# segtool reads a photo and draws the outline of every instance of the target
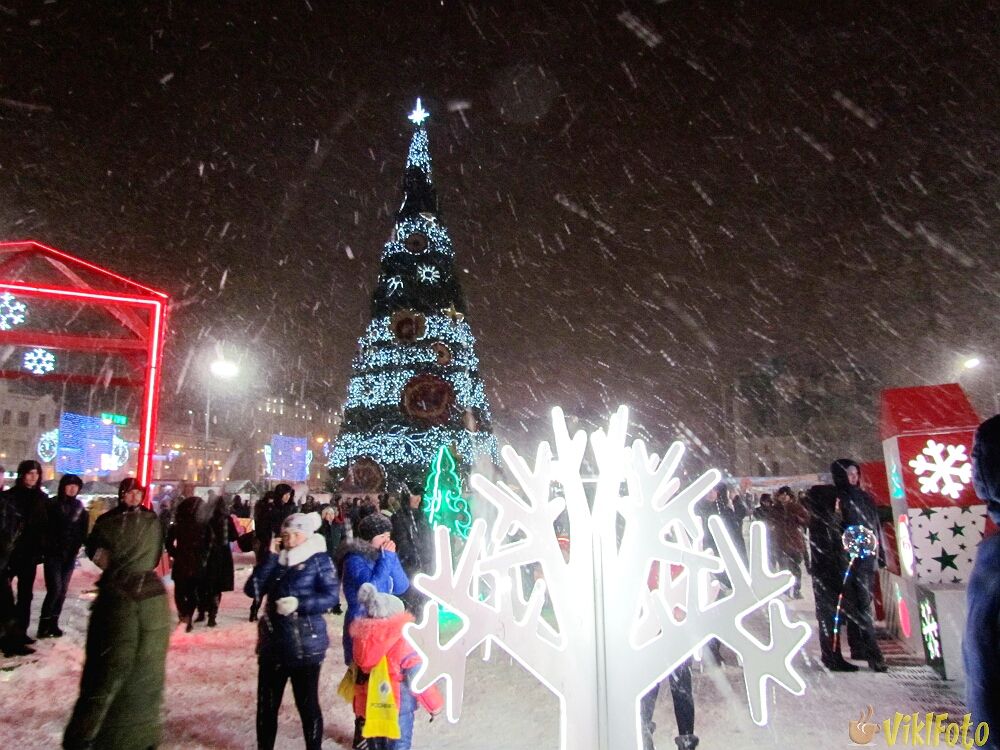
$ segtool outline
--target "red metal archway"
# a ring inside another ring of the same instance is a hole
[[[157,420],[162,359],[169,301],[168,295],[102,267],[35,241],[0,242],[0,293],[39,300],[47,306],[49,323],[60,319],[60,330],[53,330],[54,326],[33,326],[30,317],[17,323],[0,322],[0,344],[113,355],[128,362],[127,375],[114,377],[81,373],[47,373],[33,376],[43,381],[91,385],[131,386],[142,389],[140,412],[137,478],[146,487],[151,477]],[[22,370],[0,369],[0,379],[22,378],[27,374]],[[103,325],[87,327],[87,322],[99,321]],[[102,329],[108,335],[98,335],[96,329]]]

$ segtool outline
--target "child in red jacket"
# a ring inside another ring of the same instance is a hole
[[[400,738],[395,740],[381,737],[368,738],[367,744],[359,745],[367,750],[411,750],[414,716],[418,701],[433,717],[443,709],[443,699],[434,685],[423,693],[413,694],[408,682],[421,664],[419,655],[403,637],[402,629],[405,624],[413,621],[413,617],[405,611],[403,602],[393,595],[380,593],[371,583],[365,583],[359,589],[357,601],[365,607],[366,616],[355,620],[350,626],[350,634],[353,640],[353,659],[359,670],[359,678],[355,687],[354,708],[356,717],[365,717],[368,692],[368,676],[381,660],[386,657],[390,680],[399,714]]]

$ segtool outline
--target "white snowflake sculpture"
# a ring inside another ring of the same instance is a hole
[[[399,276],[393,276],[388,279],[386,284],[388,296],[393,296],[402,290],[404,284],[402,278]]]
[[[972,466],[968,459],[965,445],[946,445],[929,439],[921,454],[908,462],[917,476],[921,491],[926,494],[937,493],[957,500],[962,489],[971,482]],[[948,455],[944,457],[945,450]]]
[[[26,305],[18,300],[8,292],[4,292],[0,297],[0,330],[9,330],[15,326],[24,323],[26,319],[27,309]]]
[[[417,272],[419,280],[424,283],[437,283],[440,279],[440,270],[432,265],[426,264],[428,265],[422,265],[417,268]]]
[[[648,453],[642,440],[626,445],[628,411],[622,406],[604,430],[595,431],[590,439],[599,473],[590,501],[580,472],[588,440],[582,431],[570,437],[561,409],[553,410],[556,458],[546,441],[539,446],[533,467],[508,445],[503,450],[504,461],[518,488],[475,475],[471,486],[496,509],[494,522],[477,519],[457,561],[445,526],[435,529],[436,561],[434,574],[415,576],[414,585],[431,598],[418,623],[407,626],[406,635],[424,657],[414,684],[418,691],[444,677],[449,721],[458,721],[464,692],[467,656],[481,644],[498,644],[559,697],[562,750],[641,748],[640,698],[714,637],[722,641],[742,658],[751,718],[760,725],[767,720],[766,684],[769,679],[797,695],[806,687],[790,663],[810,635],[809,625],[790,622],[779,595],[793,584],[789,572],[769,572],[764,524],[751,524],[748,566],[718,516],[708,520],[720,553],[702,550],[703,527],[694,506],[721,478],[713,469],[683,489],[676,473],[685,447],[676,441],[662,460]],[[438,615],[441,606],[462,619],[462,627],[452,635],[442,633]],[[565,512],[571,545],[565,557],[553,524]],[[720,595],[716,574],[727,573],[733,591]],[[650,592],[647,581],[655,565],[660,572],[658,589]],[[765,641],[748,629],[750,616],[755,615],[755,631],[769,631]],[[538,568],[541,578],[528,574]]]
[[[55,368],[56,359],[54,354],[43,348],[37,347],[25,353],[23,360],[23,368],[35,375],[43,375],[53,371]]]

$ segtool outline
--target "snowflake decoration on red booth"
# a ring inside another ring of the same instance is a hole
[[[909,463],[917,476],[921,492],[925,494],[941,494],[957,501],[963,488],[972,482],[972,466],[968,458],[965,445],[946,445],[929,439],[921,453]],[[943,456],[947,450],[947,457]]]
[[[35,375],[41,376],[54,371],[56,360],[55,355],[43,348],[37,347],[24,354],[23,363],[23,368]]]
[[[18,300],[7,291],[0,296],[0,330],[9,330],[15,326],[24,323],[26,319],[27,309],[26,305]]]

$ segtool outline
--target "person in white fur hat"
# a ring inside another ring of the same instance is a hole
[[[323,537],[316,533],[322,522],[318,513],[294,513],[282,523],[280,540],[274,539],[272,551],[278,553],[267,556],[253,571],[245,586],[245,593],[257,601],[264,601],[264,614],[259,618],[257,651],[259,668],[256,723],[258,750],[273,750],[277,731],[277,719],[286,683],[290,680],[302,723],[307,750],[320,750],[323,737],[323,719],[318,696],[319,677],[329,642],[323,613],[339,603],[338,583]]]

